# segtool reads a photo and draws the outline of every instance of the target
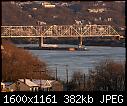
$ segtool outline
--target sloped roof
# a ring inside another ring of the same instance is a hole
[[[6,85],[4,86],[9,86],[15,82],[2,82]]]
[[[37,84],[33,82],[28,79],[25,79],[25,84],[31,87],[35,86],[39,86]],[[24,79],[20,79],[18,80],[24,83]]]
[[[1,85],[5,85],[5,83],[1,82]]]
[[[40,86],[40,81],[41,83],[41,87],[43,88],[47,88],[52,87],[52,83],[56,80],[40,80],[42,81],[38,80],[32,80],[32,81]]]

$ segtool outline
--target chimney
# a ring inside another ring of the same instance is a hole
[[[23,81],[25,85],[26,81],[24,77],[24,81]]]
[[[32,81],[32,78],[30,78],[30,81]]]

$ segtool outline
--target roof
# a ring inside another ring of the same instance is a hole
[[[35,86],[39,86],[37,84],[31,81],[29,80],[31,79],[25,79],[25,84],[31,87]],[[24,79],[18,79],[19,81],[24,82]]]
[[[15,82],[2,82],[7,86],[9,86]]]
[[[14,83],[15,82],[1,82],[6,85],[4,86],[7,88],[9,88],[10,85]]]
[[[47,88],[52,87],[52,83],[56,80],[32,80],[32,81],[40,86],[40,81],[41,83],[41,88]]]
[[[1,85],[5,85],[5,83],[1,82]]]

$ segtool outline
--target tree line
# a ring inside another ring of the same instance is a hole
[[[89,70],[89,74],[87,75],[86,75],[82,72],[78,71],[74,72],[70,81],[69,82],[68,86],[68,90],[73,91],[124,91],[125,89],[125,62],[117,62],[111,59],[105,59],[96,64],[94,68]]]
[[[14,81],[20,78],[24,78],[39,79],[39,78],[44,79],[51,79],[51,77],[48,70],[47,69],[47,65],[44,61],[40,61],[37,57],[33,55],[29,52],[28,51],[23,49],[24,48],[17,48],[14,44],[7,40],[3,40],[2,43],[3,48],[1,52],[2,52],[2,80],[5,81]]]

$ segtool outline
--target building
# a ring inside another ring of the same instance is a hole
[[[33,82],[29,79],[19,79],[19,80],[9,86],[11,90],[12,88],[13,90],[14,91],[38,91],[39,86],[35,83]]]
[[[14,83],[12,82],[1,82],[1,92],[13,92],[13,89],[10,88],[10,85]]]
[[[1,50],[4,50],[4,48],[2,44],[1,46]]]
[[[32,8],[33,11],[36,11],[38,9],[36,8]]]
[[[46,8],[55,8],[57,6],[54,4],[49,3],[51,2],[43,2],[42,5],[43,6]]]
[[[41,90],[42,91],[63,91],[63,84],[61,82],[54,80],[44,80],[32,79],[34,80],[26,79],[19,79],[15,82],[7,82],[1,83],[1,88],[3,92],[7,92],[20,91],[33,91],[33,92]]]
[[[34,83],[39,84],[37,85],[41,87],[41,90],[46,91],[63,91],[63,86],[61,82],[54,80],[39,80],[33,79],[35,80],[32,80]]]
[[[1,84],[1,92],[5,92],[5,85],[2,81]]]
[[[89,9],[87,10],[91,13],[101,13],[107,11],[107,9],[105,8],[91,8],[93,9]]]

